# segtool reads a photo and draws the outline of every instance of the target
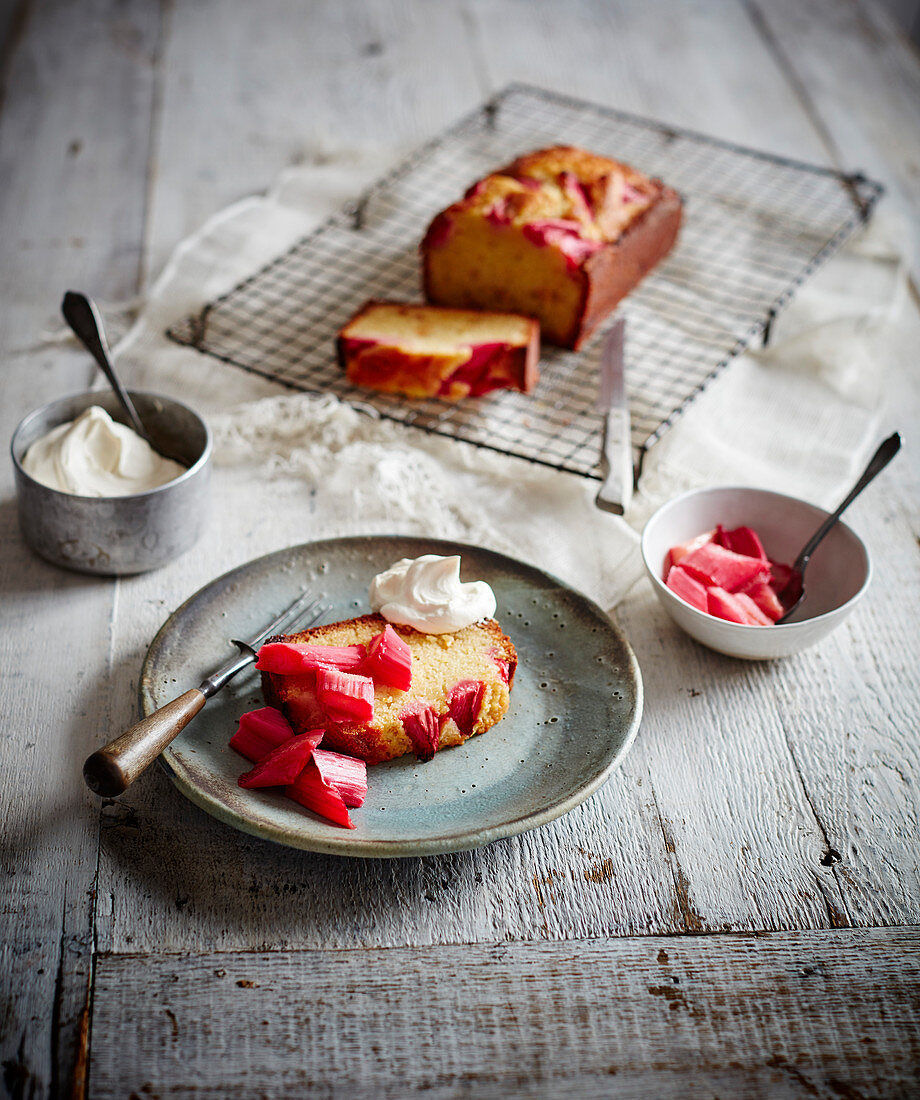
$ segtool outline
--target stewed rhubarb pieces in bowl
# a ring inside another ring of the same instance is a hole
[[[769,626],[782,616],[784,609],[780,596],[791,578],[791,566],[769,559],[759,536],[751,527],[742,526],[729,531],[720,525],[686,542],[670,548],[665,560],[664,583],[679,597],[702,612],[744,625]]]

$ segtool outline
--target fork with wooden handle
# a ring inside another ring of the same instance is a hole
[[[143,719],[87,758],[83,768],[84,779],[91,790],[104,797],[113,797],[123,793],[199,712],[208,700],[236,675],[256,660],[258,647],[271,635],[284,632],[303,618],[305,626],[312,626],[327,612],[317,600],[303,594],[253,638],[247,641],[232,639],[232,643],[240,650],[239,655],[202,681],[198,688],[192,688]]]

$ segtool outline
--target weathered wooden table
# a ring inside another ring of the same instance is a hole
[[[142,654],[162,620],[193,590],[226,568],[274,547],[270,529],[246,530],[209,563],[194,555],[157,575],[157,581],[92,579],[56,570],[33,557],[19,539],[9,464],[0,475],[0,780],[2,791],[2,1087],[9,1096],[920,1096],[917,377],[891,376],[891,425],[907,432],[906,454],[851,511],[878,568],[872,594],[842,630],[800,657],[766,666],[725,660],[678,635],[642,586],[616,611],[641,663],[648,702],[640,737],[620,770],[598,795],[554,825],[470,853],[401,861],[338,860],[261,843],[218,824],[188,804],[156,769],[120,800],[100,803],[81,785],[80,762],[102,740],[131,721]],[[173,247],[211,213],[265,186],[284,166],[320,155],[328,143],[392,140],[394,152],[427,137],[513,78],[590,98],[722,137],[845,169],[862,168],[884,181],[916,230],[920,173],[920,63],[869,0],[19,0],[1,10],[2,432],[7,439],[22,414],[51,396],[85,387],[93,372],[87,358],[42,339],[69,284],[115,302],[145,290]],[[239,535],[245,517],[222,517],[224,535]]]

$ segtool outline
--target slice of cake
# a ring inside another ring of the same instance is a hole
[[[337,342],[338,357],[352,385],[414,397],[435,397],[452,400],[484,394],[496,389],[507,388],[530,392],[538,381],[539,327],[533,319],[512,314],[376,301],[369,302],[340,330]]]
[[[324,726],[323,747],[352,755],[374,764],[411,753],[426,761],[440,748],[457,745],[495,725],[508,710],[517,657],[513,644],[494,619],[485,619],[451,633],[431,634],[391,623],[376,613],[270,640],[269,646],[280,642],[308,648],[301,651],[315,667],[299,672],[280,673],[264,669],[267,663],[286,668],[287,654],[296,661],[298,654],[292,650],[277,653],[277,665],[269,653],[259,658],[265,701],[283,712],[296,734]],[[373,673],[380,667],[379,643],[374,642],[388,631],[395,631],[411,653],[411,682],[408,690],[390,686]],[[324,660],[320,647],[328,647],[328,660]]]
[[[543,341],[575,349],[674,245],[681,221],[681,200],[674,190],[624,164],[574,147],[559,146],[530,153],[474,184],[462,199],[434,217],[421,244],[424,294],[429,302],[442,306],[513,311],[538,319]]]

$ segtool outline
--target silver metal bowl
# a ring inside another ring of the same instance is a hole
[[[158,488],[122,497],[100,498],[63,493],[37,482],[22,468],[22,459],[31,444],[57,426],[72,421],[94,403],[107,411],[117,422],[126,422],[115,396],[105,390],[68,396],[46,404],[25,417],[12,435],[11,448],[17,492],[19,520],[24,539],[35,552],[52,563],[78,572],[105,575],[131,575],[157,568],[191,548],[199,538],[207,521],[212,443],[208,426],[192,409],[168,397],[131,390],[131,396],[143,422],[157,448],[189,465],[185,473]]]

